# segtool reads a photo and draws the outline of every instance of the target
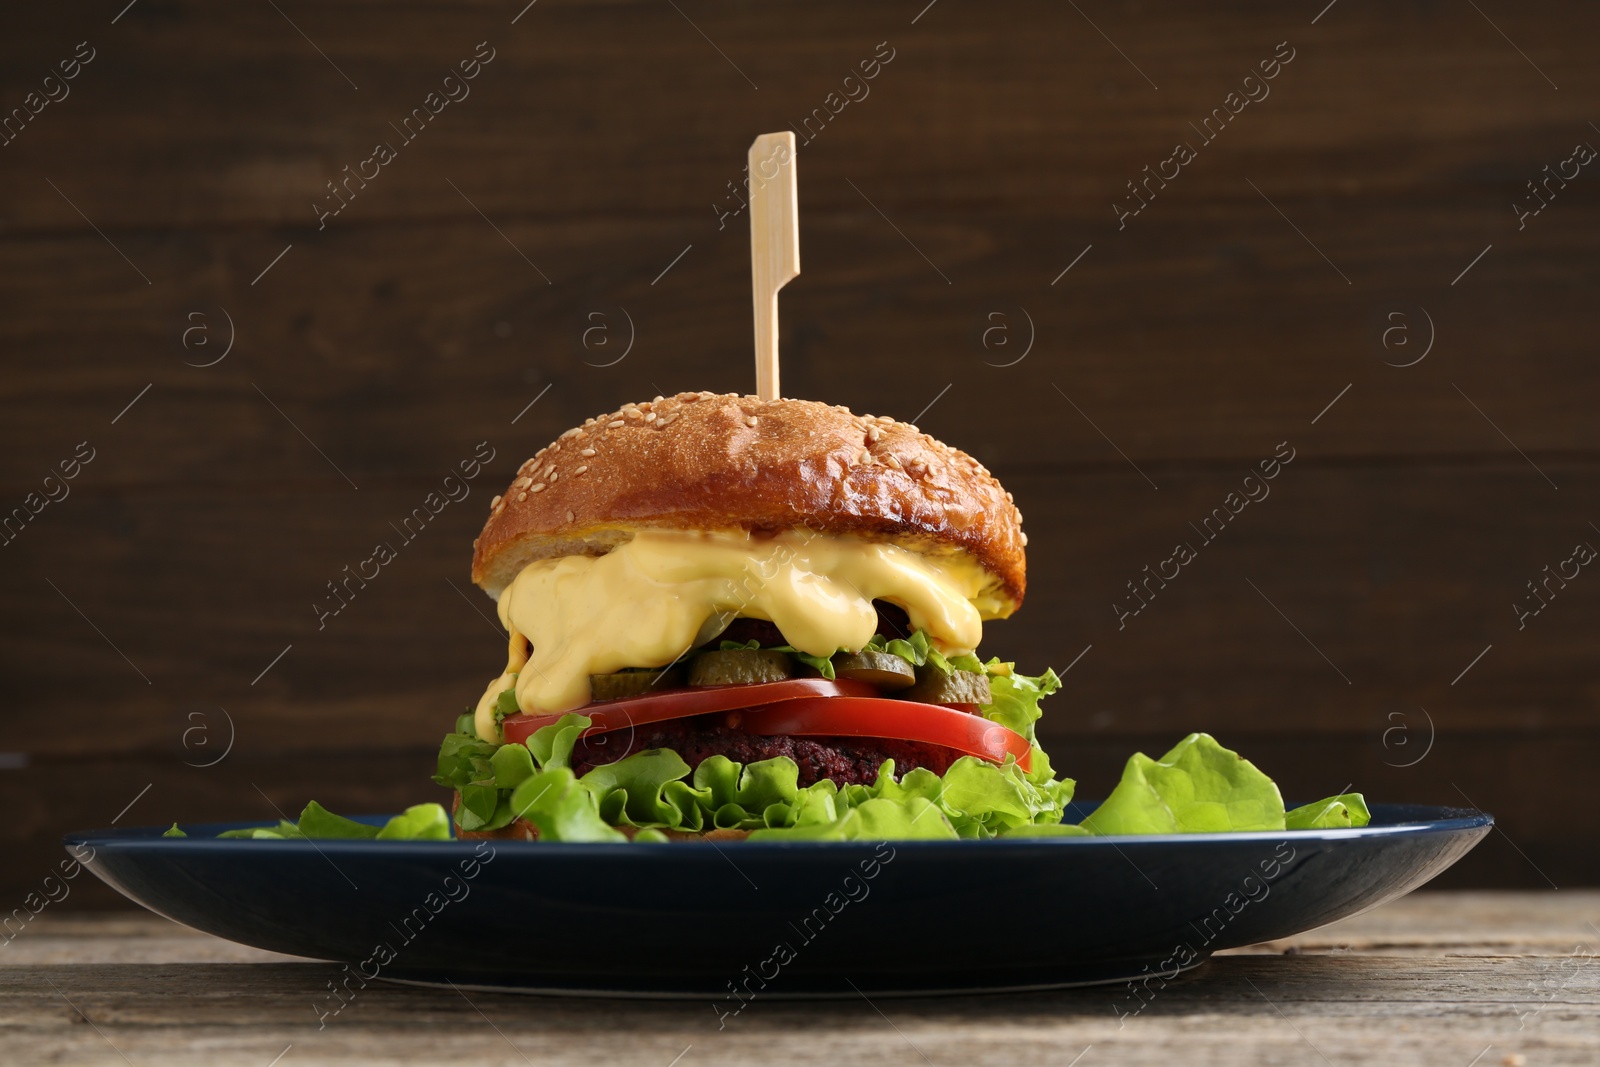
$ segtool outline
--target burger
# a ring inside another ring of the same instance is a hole
[[[1009,617],[1024,600],[1026,539],[1013,498],[980,462],[902,422],[812,401],[682,392],[631,405],[571,428],[522,465],[475,541],[471,579],[495,601],[508,638],[505,665],[442,743],[435,782],[453,790],[452,816],[458,836],[569,841],[712,839],[976,838],[1059,828],[1074,783],[1056,778],[1034,735],[1040,700],[1060,687],[1053,671],[1031,677],[979,652],[984,622]]]
[[[1288,810],[1272,778],[1206,733],[1191,733],[1159,759],[1135,752],[1108,797],[1077,823],[1064,821],[1075,783],[1056,776],[1035,735],[1041,701],[1061,687],[1052,670],[1034,677],[978,652],[985,621],[1009,617],[1024,599],[1026,539],[1013,498],[979,462],[906,424],[809,401],[684,392],[625,407],[568,430],[522,465],[475,542],[471,579],[494,600],[507,635],[506,663],[441,743],[434,782],[452,791],[450,807],[421,802],[384,821],[346,818],[310,801],[297,821],[225,830],[219,837],[439,840],[455,837],[567,842],[954,839],[1320,829],[1366,826],[1371,817],[1361,793],[1346,793]]]

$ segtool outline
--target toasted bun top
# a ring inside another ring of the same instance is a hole
[[[632,405],[569,430],[522,465],[505,495],[493,498],[490,517],[474,545],[472,580],[496,598],[529,561],[559,556],[604,554],[640,529],[782,531],[793,527],[886,541],[928,555],[967,554],[995,578],[1000,599],[1015,609],[1025,594],[1024,536],[1012,497],[977,460],[887,416],[855,416],[845,407],[792,399],[769,401],[732,394],[683,393]]]

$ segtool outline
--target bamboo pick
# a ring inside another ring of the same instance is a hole
[[[788,131],[759,135],[748,151],[749,196],[757,392],[762,400],[775,400],[779,394],[778,323],[778,290],[800,273],[794,133]]]

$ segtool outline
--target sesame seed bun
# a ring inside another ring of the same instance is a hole
[[[602,555],[641,529],[781,531],[794,528],[887,541],[931,556],[967,555],[994,578],[997,599],[1014,611],[1025,591],[1024,533],[1011,496],[979,462],[906,424],[812,401],[703,393],[685,393],[632,405],[569,430],[522,465],[506,493],[493,499],[489,518],[474,546],[472,580],[495,598],[528,562],[562,555]]]

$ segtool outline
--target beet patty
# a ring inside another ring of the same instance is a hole
[[[798,765],[801,789],[827,778],[839,785],[873,783],[884,760],[894,759],[896,778],[919,766],[941,776],[961,753],[933,744],[886,739],[850,737],[806,737],[757,735],[707,721],[708,716],[647,724],[631,731],[624,729],[579,740],[572,754],[572,770],[580,777],[598,765],[614,762],[634,752],[662,748],[674,749],[692,769],[717,753],[744,764],[786,755]]]

